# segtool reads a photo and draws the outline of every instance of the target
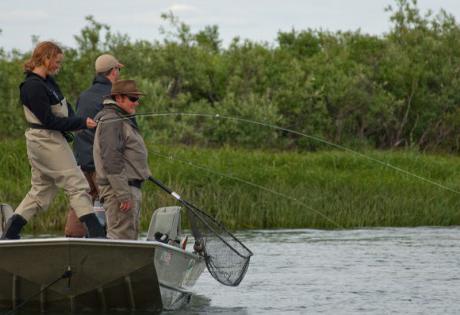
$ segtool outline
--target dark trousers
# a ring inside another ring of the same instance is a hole
[[[71,207],[69,209],[65,226],[65,230],[64,232],[66,237],[85,237],[87,232],[84,226],[80,221],[77,216],[75,212]],[[99,194],[97,186],[95,182],[96,173],[94,171],[90,172],[83,171],[83,172],[90,187],[89,193],[91,197],[93,202],[98,198]]]

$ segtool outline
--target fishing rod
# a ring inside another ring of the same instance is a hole
[[[184,199],[178,194],[164,184],[159,180],[149,176],[147,179],[158,186],[177,200],[192,214],[189,217],[192,230],[195,239],[195,243],[198,247],[194,247],[197,252],[204,254],[205,262],[208,270],[213,277],[222,284],[229,286],[238,286],[243,279],[249,266],[250,258],[254,255],[251,251],[219,222],[205,212]],[[140,178],[144,178],[129,158],[126,162],[130,165]]]
[[[359,152],[338,144],[326,140],[319,137],[306,134],[298,131],[267,123],[257,121],[245,118],[236,117],[217,114],[191,113],[169,112],[171,113],[139,113],[118,118],[113,118],[105,120],[98,120],[97,123],[110,123],[122,120],[130,119],[136,117],[151,117],[174,116],[191,116],[230,120],[268,127],[274,129],[297,135],[323,143],[336,148],[353,154],[401,173],[412,177],[451,192],[458,194],[460,194],[460,191],[444,185],[401,168]]]
[[[184,206],[193,212],[198,214],[203,215],[213,220],[215,224],[219,225],[220,228],[224,228],[223,224],[222,224],[211,217],[205,212],[189,202],[181,197],[179,194],[168,187],[159,180],[151,176],[147,179],[152,182],[163,190],[169,194],[178,201]],[[208,224],[207,227],[221,239],[227,246],[231,247],[231,245],[218,235],[218,232],[210,226]],[[250,256],[254,254],[242,243],[240,244],[248,251]],[[232,248],[235,253],[241,256],[241,254],[236,251]],[[231,235],[233,239],[237,239],[232,235]]]
[[[223,224],[217,221],[205,212],[181,197],[180,195],[168,187],[159,180],[151,176],[147,179],[152,182],[180,202],[189,212],[189,218],[193,234],[195,238],[195,251],[203,255],[209,273],[219,282],[228,286],[238,286],[243,279],[248,269],[250,259],[253,255],[252,251],[225,228]]]

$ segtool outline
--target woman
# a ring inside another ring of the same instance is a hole
[[[75,211],[79,218],[86,226],[90,237],[104,237],[105,233],[93,210],[91,199],[88,193],[89,187],[83,174],[77,165],[71,149],[66,140],[71,131],[87,128],[94,128],[96,124],[93,119],[74,116],[73,110],[67,103],[53,77],[59,70],[64,57],[63,52],[58,45],[49,41],[38,43],[30,59],[24,64],[26,79],[20,84],[20,97],[29,127],[25,133],[28,157],[32,172],[31,181],[32,187],[7,223],[2,239],[19,239],[21,229],[35,214],[48,208],[59,188],[63,188],[70,199],[70,205]]]

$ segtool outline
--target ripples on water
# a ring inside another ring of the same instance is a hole
[[[239,287],[233,288],[220,285],[207,273],[203,274],[193,291],[197,293],[191,304],[181,311],[164,312],[169,315],[216,314],[241,315],[246,314],[460,314],[460,228],[386,228],[380,229],[334,231],[306,230],[253,231],[237,234],[254,253],[247,275]]]

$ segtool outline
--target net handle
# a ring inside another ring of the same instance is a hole
[[[209,229],[213,231],[216,236],[229,247],[238,255],[243,258],[251,257],[253,254],[251,250],[250,250],[232,234],[226,230],[222,224],[210,216],[205,212],[187,201],[181,198],[181,196],[168,187],[159,180],[151,176],[147,179],[152,182],[169,194],[177,200],[183,205],[190,210],[197,216],[200,217],[194,212],[197,212],[209,218],[214,223],[219,226],[235,240],[247,250],[249,254],[248,256],[244,256],[237,251],[227,242],[211,227],[205,222],[202,222],[207,225]]]

